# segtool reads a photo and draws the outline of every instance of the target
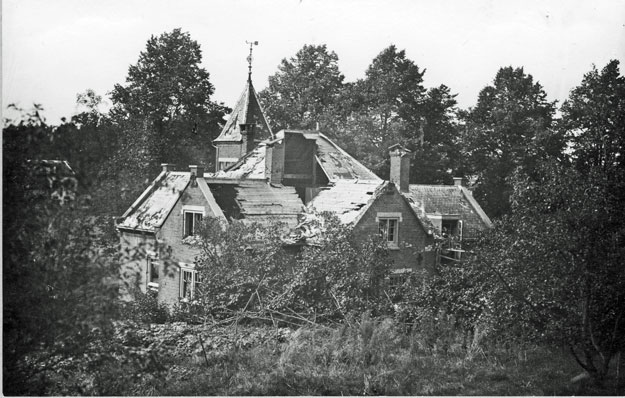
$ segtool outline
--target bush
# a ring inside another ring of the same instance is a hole
[[[170,320],[169,310],[167,305],[158,301],[157,292],[149,290],[145,294],[138,289],[136,289],[133,295],[135,299],[125,304],[125,319],[143,323],[153,323],[162,324]]]

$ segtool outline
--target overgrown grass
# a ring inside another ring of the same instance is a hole
[[[465,347],[460,334],[424,327],[408,331],[391,319],[364,319],[335,326],[309,325],[296,330],[255,325],[221,326],[190,325],[182,322],[159,324],[142,324],[131,322],[120,324],[114,345],[141,353],[142,362],[107,363],[98,368],[95,378],[79,370],[65,369],[63,377],[53,376],[50,391],[59,394],[89,394],[194,396],[203,395],[580,395],[622,395],[625,391],[625,377],[620,376],[620,387],[616,386],[614,374],[602,388],[588,382],[573,384],[569,380],[580,373],[580,369],[565,351],[555,348],[530,346],[524,347],[501,347],[492,342],[481,332]],[[57,368],[54,373],[58,375],[64,369]]]
[[[128,394],[155,395],[457,395],[564,395],[586,394],[616,395],[625,392],[622,380],[618,390],[612,381],[602,388],[587,384],[571,384],[570,379],[581,372],[565,351],[540,347],[530,347],[513,349],[488,346],[463,348],[461,339],[451,339],[446,343],[436,338],[428,340],[418,331],[404,333],[391,319],[377,320],[364,319],[359,322],[335,327],[311,326],[298,329],[282,342],[276,333],[265,334],[257,332],[263,328],[239,328],[237,339],[248,342],[244,344],[228,343],[215,345],[209,334],[205,337],[206,357],[199,349],[173,349],[160,359],[168,370],[164,377],[147,380],[132,387]],[[255,332],[258,338],[252,338]]]

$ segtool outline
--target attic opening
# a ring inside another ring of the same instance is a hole
[[[242,218],[241,214],[241,210],[236,201],[237,194],[235,189],[236,185],[232,184],[210,184],[209,187],[218,205],[221,209],[229,222]]]

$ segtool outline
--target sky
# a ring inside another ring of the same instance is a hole
[[[625,68],[625,0],[561,0],[436,0],[176,0],[2,0],[2,108],[7,118],[6,106],[12,102],[27,110],[34,103],[42,104],[47,122],[53,124],[76,113],[76,95],[90,89],[105,97],[116,83],[124,83],[129,66],[136,63],[150,36],[181,28],[200,44],[203,52],[202,66],[208,71],[215,90],[212,99],[232,107],[243,89],[247,74],[248,41],[259,41],[254,50],[253,73],[254,86],[260,91],[268,85],[268,76],[276,73],[281,59],[293,57],[304,44],[325,44],[339,56],[339,68],[349,82],[362,78],[374,57],[393,43],[421,68],[425,68],[424,85],[429,88],[445,84],[457,95],[459,107],[466,109],[475,105],[479,91],[492,82],[498,69],[505,66],[521,67],[543,86],[550,100],[564,101],[594,64],[600,69],[612,59],[620,59],[622,75]]]

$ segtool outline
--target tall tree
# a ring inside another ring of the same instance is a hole
[[[621,169],[606,173],[597,168],[588,172],[581,172],[563,162],[551,160],[543,163],[529,175],[519,168],[512,179],[514,189],[512,209],[480,243],[473,261],[465,266],[476,272],[474,281],[490,288],[480,302],[487,303],[499,332],[510,337],[537,342],[562,345],[568,348],[581,367],[596,380],[600,382],[607,376],[610,364],[617,354],[625,348],[625,271],[621,264],[625,252],[625,230],[622,224],[625,214],[622,203],[625,199],[625,171]]]
[[[210,142],[218,132],[218,125],[224,113],[224,107],[209,101],[214,89],[209,80],[209,73],[201,67],[202,53],[199,44],[190,37],[189,33],[176,29],[157,37],[153,36],[148,40],[145,50],[140,53],[138,63],[130,66],[125,85],[116,84],[111,94],[113,105],[110,115],[121,124],[129,125],[130,130],[125,130],[130,144],[136,139],[138,134],[149,135],[144,139],[137,140],[151,142],[147,155],[150,162],[154,164],[165,161],[182,163],[209,159],[189,159],[189,148],[201,146],[206,154],[211,150]]]
[[[462,143],[467,159],[467,167],[475,178],[476,185],[475,194],[486,212],[492,217],[498,217],[510,211],[510,203],[511,185],[506,180],[519,165],[530,167],[549,155],[558,156],[562,149],[562,142],[551,128],[556,104],[547,101],[545,92],[540,83],[534,81],[532,76],[524,72],[523,68],[504,67],[498,71],[492,85],[486,86],[479,94],[476,107],[470,110],[466,119],[466,128]]]
[[[320,116],[333,105],[342,86],[344,77],[338,66],[338,57],[334,51],[328,51],[326,45],[306,45],[295,54],[295,56],[281,61],[277,73],[269,77],[269,86],[259,93],[262,102],[273,129],[277,131],[284,128],[315,128],[316,123],[320,121]]]
[[[600,72],[595,67],[583,77],[582,83],[571,91],[569,98],[562,106],[562,120],[561,125],[572,145],[573,154],[579,167],[583,169],[598,167],[606,169],[616,166],[621,167],[625,166],[625,77],[620,75],[618,60],[611,60]]]
[[[446,183],[452,181],[448,171],[457,168],[459,155],[454,143],[457,135],[457,112],[455,96],[447,86],[443,85],[427,90],[423,85],[424,70],[407,57],[405,52],[391,45],[380,52],[372,61],[366,72],[365,78],[354,83],[346,85],[336,107],[335,122],[330,133],[358,158],[382,177],[387,178],[389,169],[387,149],[391,144],[402,143],[417,154],[411,166],[411,183]]]
[[[411,166],[411,182],[425,184],[446,184],[451,183],[454,176],[463,176],[461,152],[457,144],[459,131],[457,102],[449,87],[443,85],[429,89],[420,107],[418,116],[420,116],[419,125],[416,131],[411,129],[407,146],[415,152],[415,156]]]

